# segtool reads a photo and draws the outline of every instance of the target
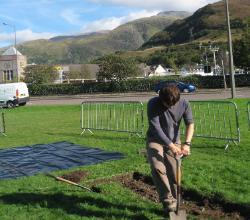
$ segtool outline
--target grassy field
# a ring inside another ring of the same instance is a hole
[[[100,184],[101,193],[92,193],[51,179],[43,174],[34,176],[0,181],[0,219],[99,219],[155,219],[161,217],[161,205],[141,197],[115,182]],[[120,152],[125,155],[125,159],[107,162],[95,165],[79,167],[68,170],[53,172],[59,176],[70,171],[79,170],[88,171],[90,175],[81,184],[88,186],[94,180],[124,173],[130,173],[136,171],[146,174],[150,173],[149,166],[144,157],[138,152],[145,148],[144,139],[122,133],[106,132],[94,132],[94,136],[88,133],[81,136],[80,121],[80,105],[70,106],[27,106],[8,110],[4,109],[6,123],[7,137],[0,136],[0,149],[61,141],[68,141],[90,147],[96,147],[106,150]],[[194,191],[202,195],[219,198],[224,201],[250,206],[250,193],[249,156],[250,144],[246,104],[249,99],[240,99],[235,101],[239,107],[241,138],[241,142],[238,146],[231,144],[226,152],[224,148],[225,141],[220,141],[197,138],[193,140],[192,155],[183,162],[184,173],[183,178],[183,187]]]

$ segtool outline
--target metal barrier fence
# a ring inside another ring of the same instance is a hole
[[[93,134],[92,130],[99,130],[110,131],[125,132],[138,135],[140,136],[143,135],[143,128],[144,124],[143,119],[143,104],[140,102],[112,102],[114,101],[106,102],[93,102],[82,102],[81,109],[81,122],[82,134],[87,130]]]
[[[2,111],[0,114],[0,134],[4,135],[5,136],[6,136],[5,133],[6,132],[5,127],[5,121],[4,114]]]
[[[240,134],[237,105],[233,102],[227,101],[191,101],[190,103],[192,108],[193,116],[195,123],[195,132],[194,136],[199,137],[215,139],[219,139],[227,141],[225,148],[226,149],[228,148],[230,141],[236,144],[240,142]],[[182,134],[184,134],[184,129],[182,125]]]
[[[143,135],[144,121],[143,103],[139,102],[93,102],[83,102],[81,106],[81,122],[82,134],[87,130],[92,133],[93,130],[115,131],[131,133],[139,135]],[[195,132],[194,136],[197,137],[225,140],[226,142],[225,148],[226,150],[231,142],[236,144],[240,142],[240,135],[238,110],[236,105],[234,102],[226,101],[191,101],[193,116],[195,123]],[[181,132],[183,135],[185,131],[183,123],[181,126]],[[250,110],[250,103],[248,106],[248,114]]]

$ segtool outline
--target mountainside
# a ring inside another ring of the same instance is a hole
[[[96,36],[109,33],[111,31],[106,30],[108,31],[104,31],[94,32],[78,35],[72,35],[58,36],[48,39],[51,41],[59,41],[68,40],[77,39],[81,39],[93,36]]]
[[[167,27],[162,31],[156,34],[147,42],[142,47],[152,47],[161,45],[186,43],[193,41],[225,41],[227,35],[226,14],[224,0],[213,4],[210,4],[196,11],[193,15],[182,20],[178,20],[171,25]],[[242,31],[246,24],[246,20],[250,17],[250,0],[230,0],[229,3],[230,16],[232,32],[234,38],[237,38],[241,36]]]
[[[188,13],[180,12],[180,16],[177,12],[171,12],[169,16],[168,14],[154,16],[147,18],[139,19],[120,26],[112,31],[84,35],[72,36],[61,36],[46,40],[39,40],[31,41],[18,45],[18,49],[20,52],[28,57],[28,62],[40,64],[44,63],[49,64],[59,64],[84,63],[88,62],[92,59],[117,51],[133,50],[138,48],[152,37],[156,33],[164,29],[178,19],[181,19],[188,15]]]
[[[164,11],[166,12],[161,12],[156,15],[161,16],[171,16],[182,17],[184,18],[190,16],[191,14],[190,12],[182,11]]]

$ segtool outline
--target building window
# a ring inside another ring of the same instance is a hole
[[[4,75],[3,79],[4,77],[4,81],[12,81],[14,77],[13,76],[13,70],[4,70],[3,73],[4,73],[3,77]]]
[[[6,81],[6,71],[4,69],[3,74],[3,81]]]
[[[14,80],[13,79],[13,70],[9,70],[8,73],[8,78],[6,78],[10,81]]]

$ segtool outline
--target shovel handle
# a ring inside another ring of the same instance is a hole
[[[46,174],[54,178],[59,181],[60,181],[73,185],[77,186],[83,189],[85,189],[89,191],[92,191],[90,188],[83,186],[74,182],[63,178],[58,176],[54,176],[50,174]]]
[[[93,191],[91,189],[81,185],[69,180],[65,179],[61,177],[56,176],[55,179],[59,180],[60,181],[65,182],[69,184],[74,185],[87,190],[89,191]]]
[[[180,208],[181,198],[181,158],[175,158],[176,160],[177,168],[176,166],[177,172],[177,178],[176,176],[177,180],[177,208],[176,213],[178,213]]]

